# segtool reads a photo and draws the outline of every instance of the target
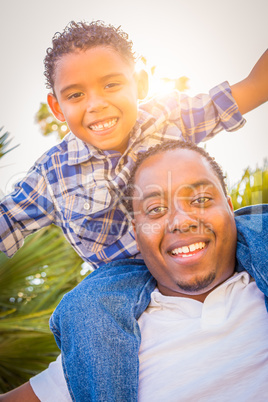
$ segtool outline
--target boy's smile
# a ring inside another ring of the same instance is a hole
[[[232,275],[235,265],[236,230],[231,201],[225,196],[221,183],[207,160],[195,151],[184,149],[177,149],[148,157],[137,170],[135,177],[135,187],[133,203],[134,218],[133,222],[139,249],[148,268],[157,281],[160,292],[165,295],[191,297],[202,301],[210,291]]]
[[[137,117],[138,88],[136,75],[133,67],[117,52],[112,47],[99,46],[85,50],[78,50],[61,57],[56,66],[54,90],[56,97],[51,94],[48,95],[48,103],[54,114],[60,121],[66,121],[73,134],[85,142],[103,150],[115,150],[123,153],[127,146],[130,133],[135,124]]]

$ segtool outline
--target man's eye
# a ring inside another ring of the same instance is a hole
[[[192,202],[192,204],[196,205],[200,204],[204,204],[211,200],[212,199],[208,197],[204,197],[203,195],[203,197],[199,197]]]
[[[151,215],[163,214],[167,209],[167,208],[163,206],[158,206],[160,207],[151,208],[153,209],[148,210],[147,214],[153,216]]]
[[[74,93],[68,96],[69,101],[71,99],[77,99],[83,96],[83,93],[81,92],[76,92],[78,93]]]

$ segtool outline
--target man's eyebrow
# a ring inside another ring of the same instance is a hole
[[[140,198],[141,201],[144,201],[150,198],[159,197],[163,197],[164,192],[158,191],[151,191],[153,192],[149,192]]]
[[[215,187],[214,183],[209,180],[205,179],[203,180],[202,178],[202,180],[187,184],[184,184],[180,186],[180,189],[189,189],[189,190],[198,188],[199,187],[208,186],[211,188],[215,188]],[[162,191],[158,190],[151,191],[146,193],[145,191],[142,196],[139,199],[140,201],[144,201],[150,198],[160,197],[164,197],[165,192],[167,192],[168,191],[163,189]]]
[[[215,187],[215,184],[209,180],[205,179],[203,180],[197,181],[191,184],[185,185],[185,187],[193,188],[197,188],[203,186]]]

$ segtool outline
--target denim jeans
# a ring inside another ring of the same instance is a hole
[[[75,288],[65,295],[53,314],[50,321],[51,329],[58,345],[61,350],[64,373],[71,396],[74,401],[90,402],[136,402],[138,398],[139,364],[138,355],[141,337],[137,320],[149,304],[150,296],[156,285],[156,281],[150,274],[142,260],[120,260],[106,265],[96,270],[86,278]],[[268,311],[268,205],[263,206],[247,207],[237,211],[235,219],[238,233],[237,246],[237,271],[246,270],[256,280],[256,284],[265,295],[266,305]]]

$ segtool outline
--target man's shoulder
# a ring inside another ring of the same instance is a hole
[[[239,209],[234,212],[235,217],[239,217],[242,216],[244,217],[254,215],[259,215],[268,214],[268,204],[258,204],[256,205],[252,205],[243,207]]]

